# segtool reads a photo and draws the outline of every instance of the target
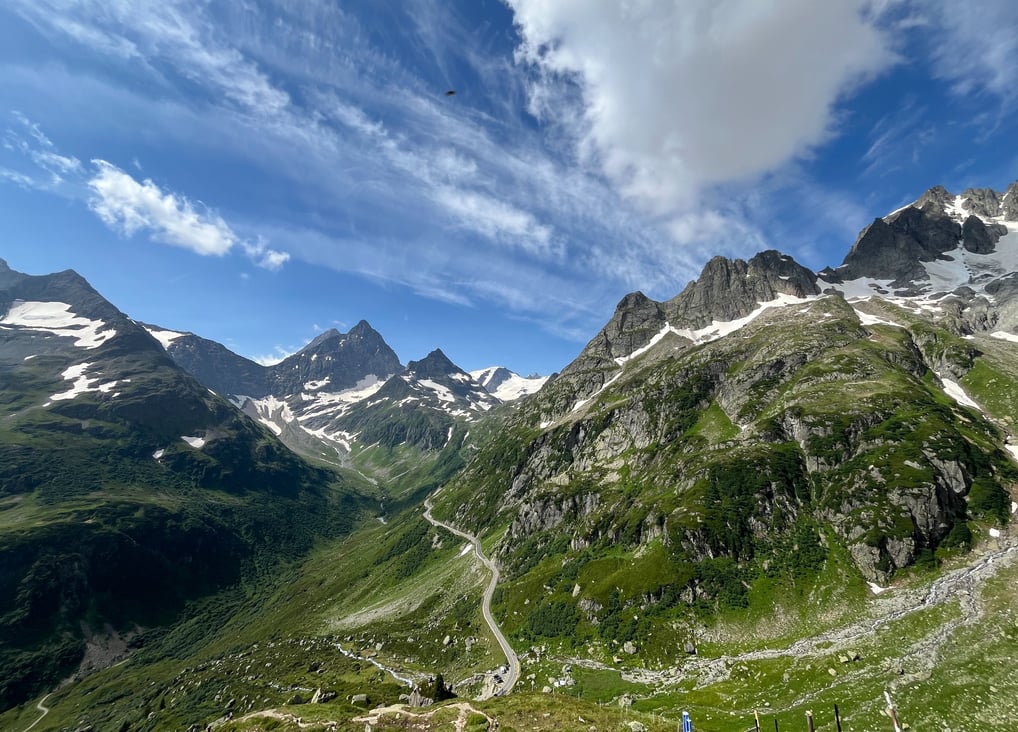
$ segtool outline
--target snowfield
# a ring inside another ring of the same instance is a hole
[[[58,336],[75,338],[75,346],[87,349],[97,348],[116,335],[116,330],[108,327],[104,321],[82,317],[73,312],[69,304],[58,302],[16,300],[0,323],[0,327],[14,327],[32,331],[47,332]]]

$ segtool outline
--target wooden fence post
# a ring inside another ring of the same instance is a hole
[[[807,728],[808,732],[815,732],[814,722],[813,715],[812,711],[806,711]]]

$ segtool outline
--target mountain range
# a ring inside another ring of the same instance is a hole
[[[468,591],[424,580],[452,561],[453,536],[423,522],[422,499],[432,493],[435,517],[476,534],[503,572],[492,610],[515,645],[536,649],[526,662],[543,674],[547,648],[590,669],[672,669],[706,638],[721,644],[721,627],[767,613],[803,629],[817,618],[793,599],[806,597],[833,622],[899,583],[937,576],[986,541],[1005,541],[1018,503],[1018,450],[1011,438],[1018,409],[1018,182],[1003,192],[973,188],[955,196],[940,186],[864,228],[839,267],[813,272],[776,250],[745,260],[714,257],[682,292],[662,302],[632,292],[572,362],[550,378],[518,376],[501,366],[465,373],[439,349],[405,365],[365,320],[344,334],[331,329],[276,365],[263,366],[197,335],[134,322],[72,272],[29,277],[0,262],[0,659],[0,706],[12,708],[73,674],[89,677],[83,662],[99,637],[124,641],[121,657],[145,657],[136,648],[200,648],[178,643],[186,621],[217,632],[207,600],[277,573],[289,561],[311,576],[314,550],[334,546],[336,566],[345,566],[352,545],[367,558],[344,570],[345,593],[384,587],[390,600],[373,602],[329,623],[359,633],[369,657],[410,672],[443,661],[477,673],[493,665],[453,637],[479,621]],[[195,698],[193,711],[217,708],[207,693],[180,688],[163,699]],[[304,670],[266,699],[315,683]],[[458,618],[430,650],[423,644],[450,617]],[[159,730],[159,709],[130,728]],[[123,710],[114,697],[101,714],[109,721]],[[71,708],[93,709],[70,691]],[[157,689],[171,685],[151,669]]]
[[[449,428],[456,419],[471,420],[483,412],[538,390],[545,380],[540,377],[523,378],[500,366],[477,371],[478,380],[451,362],[439,348],[404,367],[382,336],[363,319],[346,334],[330,328],[296,353],[271,366],[263,366],[230,351],[220,344],[194,335],[146,325],[178,365],[268,427],[286,443],[299,451],[313,450],[346,458],[354,444],[395,446],[405,444],[432,450],[448,441]],[[423,427],[407,431],[399,426],[415,420]]]

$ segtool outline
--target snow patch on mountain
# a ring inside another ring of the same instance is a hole
[[[769,301],[758,303],[758,307],[744,317],[729,321],[713,321],[711,325],[695,330],[686,328],[676,329],[666,326],[677,334],[698,344],[714,341],[738,331],[761,316],[769,309],[785,307],[791,305],[800,305],[815,301],[820,296],[799,297],[782,293],[774,299]]]
[[[58,336],[75,338],[75,346],[87,349],[97,348],[116,335],[116,330],[108,327],[104,321],[91,319],[77,315],[68,304],[60,302],[15,300],[0,323],[0,327],[7,328],[15,327],[33,331],[47,332]]]
[[[206,443],[205,439],[199,436],[181,436],[180,440],[181,439],[193,448],[197,449],[201,449]]]
[[[873,297],[887,297],[892,296],[891,280],[881,280],[865,277],[829,286],[835,290],[842,293],[845,299],[850,302],[869,299]]]
[[[453,404],[456,400],[452,392],[445,386],[429,379],[421,379],[416,382],[436,394],[441,401]]]
[[[169,349],[171,344],[177,339],[188,334],[180,332],[148,326],[145,326],[145,330],[157,340],[160,342],[164,349]]]
[[[502,366],[494,366],[469,372],[472,379],[481,385],[487,392],[503,402],[513,401],[538,391],[547,381],[549,377],[536,376],[524,377]]]
[[[368,374],[357,382],[352,388],[335,392],[327,392],[319,391],[313,394],[305,392],[301,393],[300,398],[305,404],[298,410],[299,414],[298,419],[304,421],[325,415],[340,416],[351,406],[356,403],[371,397],[383,386],[388,377],[379,377],[373,374]]]
[[[946,204],[944,210],[946,214],[957,221],[962,222],[971,214],[963,207],[966,200],[962,195],[956,195],[950,203]]]
[[[51,395],[49,401],[61,401],[73,399],[80,395],[90,392],[108,393],[120,382],[116,380],[93,386],[101,377],[89,377],[84,374],[93,364],[86,362],[67,367],[62,373],[63,378],[68,381],[73,381],[73,385],[67,391]]]
[[[326,428],[310,429],[303,427],[301,428],[308,434],[318,438],[324,440],[337,444],[347,452],[351,452],[351,443],[356,440],[357,434],[340,431],[329,432]]]
[[[865,325],[875,325],[880,324],[903,328],[901,324],[875,316],[855,308],[853,309],[862,324]]]
[[[622,365],[642,355],[647,352],[660,342],[664,337],[670,333],[674,333],[681,336],[684,333],[672,327],[666,322],[665,326],[656,334],[650,340],[646,345],[635,350],[627,356],[617,357],[614,359],[618,365]]]
[[[997,339],[1004,340],[1015,343],[1018,343],[1018,335],[1017,335],[1003,331],[995,331],[990,333],[990,336]]]
[[[976,402],[970,398],[961,386],[956,382],[937,374],[943,385],[944,392],[956,402],[961,405],[970,407],[982,412],[983,410]]]
[[[277,436],[281,435],[285,425],[294,421],[295,417],[287,402],[270,395],[266,397],[255,399],[248,398],[244,405],[245,411],[255,417],[259,422],[267,427]]]

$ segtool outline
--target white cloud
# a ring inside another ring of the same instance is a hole
[[[687,207],[704,187],[760,175],[805,155],[832,134],[834,105],[840,98],[896,60],[867,10],[866,0],[760,2],[756,0],[698,0],[679,3],[663,0],[621,3],[616,0],[592,0],[582,3],[509,0],[523,42],[518,55],[541,72],[536,90],[549,105],[547,79],[569,79],[579,86],[584,104],[584,128],[579,132],[581,155],[608,175],[623,192],[661,213]]]
[[[257,257],[257,263],[260,267],[271,270],[277,270],[290,259],[289,253],[272,250],[267,250]]]
[[[27,137],[12,129],[6,129],[1,146],[32,162],[37,170],[29,174],[0,165],[0,179],[27,189],[66,194],[73,199],[87,198],[89,208],[108,226],[127,236],[144,231],[155,241],[188,249],[200,255],[223,256],[237,244],[257,266],[274,271],[280,269],[290,258],[289,253],[269,248],[268,243],[261,237],[251,241],[239,237],[219,214],[179,193],[163,190],[150,179],[139,181],[116,165],[100,159],[93,160],[94,171],[87,171],[77,158],[60,154],[56,146],[35,122],[16,111],[11,115],[27,133]],[[38,171],[48,173],[48,180],[39,177]]]
[[[86,183],[94,194],[88,204],[104,223],[128,236],[144,230],[156,241],[188,249],[200,255],[224,256],[237,241],[237,236],[219,215],[175,193],[162,191],[150,178],[140,182],[121,169],[103,160],[92,160],[98,172]]]
[[[916,16],[927,23],[923,29],[934,63],[935,72],[950,83],[956,93],[964,95],[976,92],[987,91],[1009,102],[1018,98],[1018,5],[1012,0],[982,0],[976,4],[961,3],[951,0],[912,0]]]
[[[263,366],[272,366],[277,364],[297,352],[298,349],[288,349],[276,344],[270,353],[265,354],[248,356],[251,360]]]

